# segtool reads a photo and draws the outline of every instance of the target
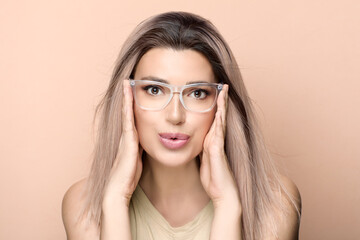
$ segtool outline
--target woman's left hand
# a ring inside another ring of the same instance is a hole
[[[237,186],[228,162],[224,147],[226,128],[226,117],[228,101],[228,85],[225,84],[217,99],[217,111],[212,125],[204,140],[203,150],[200,154],[200,176],[203,187],[213,202],[215,209],[227,206],[236,204],[239,208],[241,210],[240,198]]]

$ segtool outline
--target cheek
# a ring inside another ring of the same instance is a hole
[[[147,140],[148,139],[152,140],[153,136],[152,134],[154,130],[156,122],[155,123],[154,119],[158,119],[158,117],[153,115],[155,114],[136,107],[134,107],[134,119],[135,127],[137,131],[140,143],[142,145],[146,144]]]
[[[136,129],[139,130],[139,126],[143,125],[140,123],[143,121],[141,117],[141,114],[139,110],[136,106],[135,104],[134,106],[134,110],[133,108],[134,114],[134,121]]]
[[[196,119],[196,124],[195,129],[197,129],[199,138],[203,141],[206,135],[210,129],[213,123],[215,114],[211,112],[212,113],[208,113],[205,115],[196,116],[194,119],[194,122]]]
[[[192,150],[198,154],[203,150],[203,145],[205,138],[211,127],[214,119],[214,114],[208,113],[199,115],[194,115],[192,120],[193,124],[192,123],[193,130],[195,134],[194,136],[193,147],[195,148]]]
[[[143,110],[136,107],[134,107],[134,120],[135,126],[137,130],[139,135],[143,135],[146,131],[147,126],[149,126],[151,118],[148,118],[146,114]]]

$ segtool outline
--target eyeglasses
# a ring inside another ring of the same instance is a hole
[[[187,110],[195,112],[209,112],[215,105],[218,94],[223,89],[223,84],[219,83],[196,83],[187,85],[179,86],[172,85],[161,82],[149,80],[130,80],[130,84],[132,88],[135,101],[138,106],[143,109],[157,111],[164,109],[172,99],[174,93],[179,93],[179,97],[183,107]]]

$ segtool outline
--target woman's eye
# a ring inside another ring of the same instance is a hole
[[[195,90],[191,92],[190,96],[191,96],[197,99],[203,99],[207,97],[208,93],[207,91],[202,89],[197,89],[199,90]]]
[[[158,95],[162,93],[162,89],[161,91],[160,87],[156,86],[146,86],[145,85],[144,90],[146,90],[147,93],[151,95]]]

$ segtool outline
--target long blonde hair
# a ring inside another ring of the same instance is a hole
[[[195,14],[184,12],[167,12],[149,18],[139,24],[126,40],[119,54],[108,89],[96,108],[94,119],[100,113],[97,136],[93,153],[93,161],[86,187],[86,203],[84,207],[82,216],[86,216],[86,219],[95,221],[100,227],[102,197],[108,177],[118,150],[118,146],[121,134],[121,116],[122,80],[132,78],[137,64],[142,56],[151,48],[160,47],[171,48],[177,50],[189,49],[197,51],[204,55],[209,61],[218,82],[229,84],[229,99],[227,121],[227,130],[225,142],[225,150],[240,193],[242,209],[242,232],[244,240],[262,239],[267,234],[271,233],[276,235],[276,222],[286,214],[282,193],[287,197],[288,201],[296,207],[295,201],[282,184],[278,171],[267,150],[256,119],[253,106],[243,82],[237,63],[229,47],[214,25],[209,21]]]

